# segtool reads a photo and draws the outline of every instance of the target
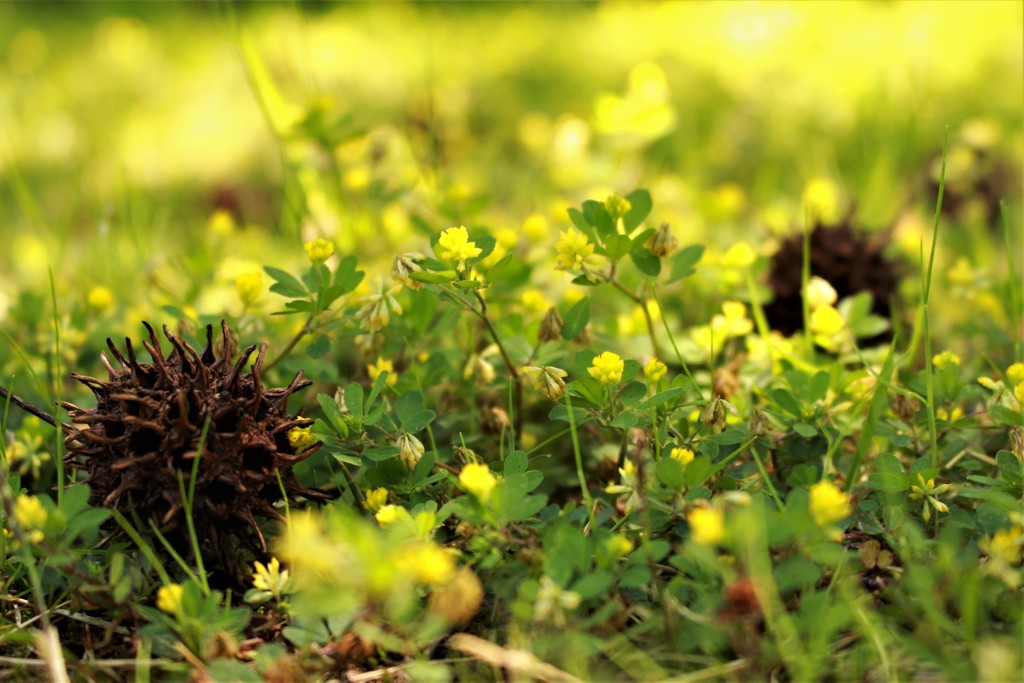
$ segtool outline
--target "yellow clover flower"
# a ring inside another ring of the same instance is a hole
[[[687,521],[690,527],[692,541],[702,545],[715,545],[721,542],[725,536],[724,513],[720,510],[703,506],[692,508],[687,515]]]
[[[565,389],[564,379],[568,374],[565,370],[552,366],[539,367],[535,366],[524,366],[520,371],[526,376],[532,379],[535,388],[550,400],[556,401],[564,395]]]
[[[667,372],[667,366],[662,362],[656,358],[651,358],[645,365],[643,369],[644,375],[649,384],[655,384],[663,378]]]
[[[757,255],[751,246],[744,240],[733,245],[725,252],[721,258],[722,264],[727,267],[740,269],[749,267],[756,261]]]
[[[276,557],[272,557],[269,563],[265,565],[258,561],[254,562],[253,587],[259,590],[269,592],[274,598],[279,600],[284,595],[293,591],[288,569],[282,570],[279,561]]]
[[[463,468],[459,476],[459,482],[462,488],[476,496],[480,501],[486,501],[490,496],[497,483],[497,480],[487,465],[478,463],[470,463]]]
[[[111,290],[104,286],[98,285],[91,288],[87,295],[87,303],[90,308],[100,311],[108,309],[114,304],[114,296]]]
[[[304,249],[310,262],[316,265],[322,264],[328,260],[335,252],[335,248],[333,243],[321,237],[315,239],[304,244]]]
[[[823,306],[830,306],[836,303],[838,296],[837,292],[828,281],[818,276],[812,276],[809,280],[806,287],[805,294],[810,310],[816,310]]]
[[[455,562],[450,552],[432,542],[426,541],[412,541],[403,546],[396,554],[396,563],[400,570],[410,575],[418,583],[433,586],[446,584],[455,576]]]
[[[932,359],[933,365],[940,368],[948,366],[959,366],[961,362],[960,357],[948,349],[938,354],[935,354]]]
[[[305,450],[317,442],[317,440],[311,433],[311,426],[306,427],[295,427],[288,431],[287,436],[290,443],[297,453]]]
[[[156,604],[159,609],[170,614],[179,614],[182,608],[184,589],[182,585],[176,583],[160,587],[157,592]]]
[[[828,526],[845,518],[850,513],[849,496],[832,482],[828,480],[822,480],[810,487],[810,510],[815,521],[820,526]]]
[[[845,320],[835,307],[828,305],[822,305],[815,309],[812,313],[809,327],[812,332],[827,338],[833,337],[843,330],[846,324]]]
[[[378,376],[383,372],[389,372],[385,383],[389,386],[393,386],[397,384],[398,378],[394,370],[393,362],[379,357],[375,363],[371,363],[367,365],[367,370],[371,380],[376,381]]]
[[[33,543],[40,543],[44,537],[44,530],[48,517],[48,513],[39,498],[31,495],[22,495],[17,498],[14,508],[14,514],[17,521],[29,541]]]
[[[695,459],[695,455],[693,451],[684,447],[678,447],[672,449],[670,453],[670,457],[678,462],[684,467]]]
[[[262,274],[258,271],[244,272],[236,278],[235,283],[236,291],[244,306],[248,307],[254,304],[259,298],[262,293],[263,287],[263,279]]]
[[[556,269],[568,271],[578,271],[592,278],[593,270],[599,264],[599,260],[594,254],[594,246],[582,232],[571,227],[560,233],[560,238],[556,246]]]
[[[1009,384],[1016,385],[1024,381],[1024,363],[1018,362],[1011,365],[1007,368],[1006,375]]]
[[[473,241],[470,241],[467,229],[463,226],[448,228],[442,232],[437,243],[438,248],[437,252],[440,259],[458,261],[458,268],[460,272],[465,270],[465,260],[478,256],[482,253],[482,249],[478,248]]]
[[[593,377],[602,383],[608,385],[613,385],[620,382],[624,368],[624,363],[621,357],[614,353],[610,352],[604,352],[593,359],[592,366],[588,369],[588,373]]]
[[[365,497],[365,507],[372,512],[376,513],[386,504],[389,496],[389,492],[385,487],[380,487],[366,492]]]

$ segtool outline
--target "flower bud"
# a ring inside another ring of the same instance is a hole
[[[563,320],[555,307],[551,306],[547,311],[541,322],[538,333],[538,341],[541,342],[555,341],[561,339],[563,324]]]
[[[669,224],[667,222],[663,222],[655,233],[648,241],[647,246],[654,255],[660,257],[668,257],[678,249],[678,241],[671,231]]]

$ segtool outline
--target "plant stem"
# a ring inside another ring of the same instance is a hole
[[[593,501],[587,485],[583,470],[581,452],[571,400],[570,392],[566,391],[564,395],[566,404],[577,474],[583,498],[587,507],[587,511],[590,522],[590,526],[593,528],[595,524],[593,508]]]
[[[316,313],[311,313],[304,324],[292,339],[288,343],[277,357],[263,367],[263,373],[267,372],[277,365],[280,361],[287,357],[304,336],[310,332],[312,323],[316,316]]]
[[[654,356],[660,360],[662,356],[656,336],[655,325],[649,309],[648,300],[646,297],[635,294],[627,289],[615,276],[613,269],[606,277],[606,281],[621,292],[640,307],[644,316],[648,330],[648,334],[652,345],[652,352]],[[649,285],[646,279],[644,289]]]

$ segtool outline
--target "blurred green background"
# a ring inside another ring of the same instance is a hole
[[[303,262],[300,241],[323,234],[360,257],[372,281],[396,250],[424,249],[427,234],[461,222],[519,235],[550,250],[569,204],[642,185],[653,193],[656,220],[670,220],[684,243],[707,242],[711,267],[717,250],[742,237],[770,256],[773,241],[803,225],[807,210],[838,220],[852,208],[865,226],[890,230],[911,259],[934,209],[934,181],[946,129],[950,139],[948,191],[965,195],[950,219],[953,250],[981,269],[996,249],[977,236],[989,234],[994,193],[1019,216],[1024,85],[1022,42],[1024,7],[1019,2],[533,3],[288,3],[0,3],[0,232],[0,324],[27,349],[51,344],[49,271],[69,330],[87,330],[64,341],[69,358],[91,336],[132,329],[164,305],[193,318],[242,315],[234,278],[263,264],[285,267]]]

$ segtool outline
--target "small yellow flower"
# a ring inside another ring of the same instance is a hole
[[[236,278],[235,283],[236,291],[244,306],[249,307],[257,301],[262,293],[263,289],[263,278],[261,273],[257,271],[243,273]]]
[[[531,242],[537,242],[544,238],[548,233],[549,228],[547,220],[542,214],[534,213],[527,217],[524,221],[522,229],[525,236]]]
[[[722,314],[716,314],[711,320],[711,330],[715,339],[720,342],[728,338],[747,336],[753,329],[753,323],[747,316],[747,306],[741,302],[725,301],[722,307]]]
[[[212,233],[219,236],[226,236],[232,234],[235,230],[236,226],[236,222],[231,212],[223,208],[219,208],[208,218],[207,229]]]
[[[292,589],[288,569],[281,570],[280,563],[276,557],[272,557],[267,566],[258,561],[254,562],[253,586],[257,589],[271,593],[275,599],[279,599],[284,595],[290,593]]]
[[[593,359],[592,366],[588,369],[588,373],[593,377],[604,384],[609,385],[617,384],[621,379],[624,368],[624,363],[621,357],[614,353],[610,352],[604,352]]]
[[[624,557],[634,550],[634,543],[627,537],[621,534],[616,534],[608,538],[606,547],[610,555],[615,558]]]
[[[532,288],[524,291],[521,297],[521,301],[526,308],[534,312],[539,313],[545,312],[552,306],[552,302],[546,297],[542,290],[536,288]]]
[[[315,444],[317,440],[311,433],[312,426],[306,427],[293,427],[287,434],[289,442],[297,453],[305,450]]]
[[[918,484],[911,485],[911,492],[908,497],[913,500],[917,500],[924,499],[922,511],[922,517],[926,522],[930,520],[932,507],[939,512],[948,512],[948,506],[944,503],[938,500],[938,496],[946,492],[951,488],[950,484],[944,484],[936,486],[933,478],[926,481],[919,472],[917,476]]]
[[[951,351],[947,350],[933,356],[932,361],[934,366],[940,368],[948,366],[958,366],[961,364],[961,360],[959,356]]]
[[[372,512],[376,513],[386,505],[389,496],[389,492],[386,488],[380,487],[366,492],[365,497],[365,507]]]
[[[667,372],[667,366],[656,358],[651,358],[645,365],[643,371],[646,378],[649,384],[655,384],[663,378]]]
[[[99,311],[109,309],[114,303],[114,296],[111,290],[106,287],[97,285],[90,289],[87,296],[87,303],[89,307]]]
[[[956,260],[953,267],[948,271],[947,276],[951,284],[963,286],[969,285],[973,283],[975,278],[975,274],[970,262],[967,258],[961,257]]]
[[[1020,382],[1015,385],[1013,391],[1014,396],[1019,403],[1024,407],[1024,382]]]
[[[836,303],[838,296],[836,291],[829,282],[818,276],[812,276],[808,281],[805,294],[810,310],[815,310],[822,306],[830,306]]]
[[[1024,531],[1019,527],[1011,527],[997,532],[980,543],[982,549],[992,561],[1007,565],[1015,565],[1021,560],[1022,548],[1024,541]]]
[[[418,540],[410,542],[401,548],[396,554],[396,563],[399,569],[411,576],[417,583],[433,586],[443,585],[449,582],[455,575],[455,563],[451,553],[447,550],[431,542]]]
[[[594,254],[594,246],[582,232],[571,227],[560,233],[560,238],[556,246],[556,269],[561,270],[581,272],[592,279],[593,269],[599,265],[600,261]]]
[[[397,438],[395,444],[400,450],[399,457],[402,461],[410,470],[414,469],[422,457],[425,451],[424,445],[418,438],[411,434],[403,432]]]
[[[685,466],[694,460],[695,456],[693,451],[684,447],[679,447],[671,449],[670,457],[680,463],[680,465]]]
[[[156,604],[159,609],[170,614],[179,614],[182,608],[183,595],[184,589],[182,585],[176,583],[160,587],[157,592]]]
[[[850,513],[849,496],[829,480],[822,480],[810,487],[810,510],[815,521],[820,526],[828,526],[845,518]]]
[[[381,527],[388,527],[400,521],[405,521],[412,522],[412,518],[409,512],[403,507],[392,504],[387,504],[380,508],[375,514],[375,518]]]
[[[41,542],[44,537],[44,530],[48,517],[48,513],[39,498],[31,495],[20,495],[15,503],[15,518],[30,542],[35,543]]]
[[[715,545],[721,542],[725,536],[724,513],[720,510],[704,506],[692,508],[687,515],[687,521],[690,527],[692,541],[702,545]]]
[[[732,268],[746,268],[754,264],[757,258],[757,254],[747,242],[741,241],[731,246],[722,256],[721,261],[724,266]]]
[[[1011,365],[1007,368],[1006,375],[1009,384],[1014,385],[1024,382],[1024,363],[1018,362]]]
[[[833,337],[844,329],[846,322],[836,308],[830,305],[823,305],[814,310],[811,315],[810,325],[810,329],[813,333],[827,337]]]
[[[604,203],[606,210],[611,217],[613,221],[616,221],[627,213],[632,207],[630,202],[626,199],[615,194],[611,194],[606,199]]]
[[[304,248],[311,263],[318,265],[327,261],[335,253],[335,248],[333,243],[321,237],[319,237],[311,241],[305,243]]]
[[[490,496],[497,483],[497,480],[487,465],[478,463],[470,463],[463,468],[459,476],[459,483],[464,490],[471,493],[482,501],[486,501]]]
[[[465,271],[465,259],[474,258],[482,253],[482,249],[478,248],[473,241],[469,241],[468,230],[462,226],[448,228],[442,232],[437,242],[438,248],[437,252],[440,259],[458,261],[459,272]]]
[[[810,181],[805,188],[803,195],[803,202],[813,217],[819,219],[828,224],[839,218],[839,192],[837,186],[832,180],[825,178],[817,178]]]
[[[377,362],[368,364],[367,369],[370,378],[375,382],[380,374],[386,371],[388,375],[385,381],[388,386],[395,386],[398,380],[398,376],[394,371],[393,361],[378,357]]]
[[[948,422],[954,422],[964,416],[964,409],[960,406],[955,406],[952,411],[950,411],[943,407],[938,407],[936,410],[936,417],[941,420]]]

